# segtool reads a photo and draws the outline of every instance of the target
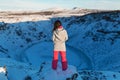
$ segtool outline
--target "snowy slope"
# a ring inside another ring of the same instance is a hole
[[[9,78],[11,80],[25,80],[29,79],[38,80],[49,80],[50,77],[52,80],[61,80],[68,79],[68,80],[73,77],[73,74],[77,74],[78,75],[76,79],[77,80],[119,80],[120,78],[120,72],[119,74],[120,68],[120,60],[119,62],[120,53],[119,55],[120,49],[119,45],[120,41],[120,11],[108,11],[88,10],[76,8],[75,8],[71,10],[66,10],[53,12],[49,11],[45,12],[39,12],[35,11],[31,12],[1,12],[0,15],[1,16],[0,23],[0,66],[6,66],[7,68],[7,73],[8,71],[7,77],[6,77],[4,72],[0,72],[0,80],[8,80],[5,78]],[[61,65],[60,62],[58,66],[59,66],[58,70],[54,71],[51,68],[52,55],[53,46],[51,38],[52,37],[52,33],[51,33],[53,26],[54,21],[58,19],[61,20],[63,24],[63,25],[67,31],[69,36],[69,40],[66,44],[67,48],[67,57],[69,65],[69,67],[67,71],[62,73],[61,69]],[[72,73],[67,75],[62,75],[68,73],[69,73],[70,70]],[[16,76],[13,75],[13,72],[18,75]],[[41,67],[43,67],[42,71],[40,73]],[[52,76],[57,77],[53,79],[52,78],[54,77]],[[2,77],[4,78],[6,79],[2,79]],[[60,73],[59,75],[57,74]]]
[[[83,9],[77,8],[73,9],[69,9],[55,8],[52,8],[44,10],[38,11],[40,10],[36,11],[0,11],[0,22],[14,23],[18,22],[33,21],[49,20],[50,18],[57,17],[64,17],[62,16],[67,17],[74,16],[78,16],[90,13],[97,12],[102,12],[99,10],[95,10]]]
[[[2,76],[0,74],[1,77],[0,78],[0,80],[22,80],[26,77],[29,73],[26,72],[31,71],[32,67],[31,69],[27,64],[18,62],[14,60],[7,58],[0,58],[0,66],[3,66],[1,67],[6,66],[6,71],[4,71],[4,73],[5,76],[4,79],[3,78],[2,79],[3,75]],[[0,72],[2,75],[3,73],[3,72]],[[5,79],[5,78],[6,78],[7,79]]]
[[[119,36],[120,26],[120,12],[118,11],[119,12],[115,11],[117,12],[110,12],[96,13],[90,14],[80,17],[73,17],[73,19],[68,22],[70,23],[66,24],[66,29],[68,30],[69,36],[70,37],[72,37],[71,40],[68,41],[68,44],[73,46],[81,50],[92,60],[93,64],[93,69],[98,70],[110,70],[119,71],[120,69],[118,66],[120,66],[119,57],[120,56],[119,52],[120,48],[118,44],[119,44],[120,40],[120,34]],[[105,66],[106,64],[106,68]]]
[[[99,71],[87,70],[83,70],[77,71],[75,67],[70,65],[68,65],[68,69],[66,71],[62,71],[61,65],[59,62],[57,70],[52,70],[51,67],[51,62],[44,62],[38,67],[40,68],[34,68],[28,64],[27,63],[23,63],[10,59],[5,58],[1,58],[0,60],[0,64],[1,66],[6,65],[7,67],[7,74],[3,67],[0,68],[0,80],[52,80],[50,79],[55,80],[119,80],[120,78],[120,72],[103,71]]]

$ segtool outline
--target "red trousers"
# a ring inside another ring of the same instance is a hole
[[[60,53],[62,65],[62,70],[66,70],[68,66],[67,65],[66,52],[67,51],[54,51],[53,59],[52,63],[52,67],[55,71],[57,69],[58,57],[59,53]]]

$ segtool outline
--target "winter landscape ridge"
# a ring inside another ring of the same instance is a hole
[[[118,10],[114,11],[98,10],[93,10],[77,8],[74,8],[69,10],[65,9],[54,9],[39,11],[0,11],[0,80],[120,80],[120,49],[119,45],[120,41],[120,11]],[[66,44],[67,48],[67,55],[68,63],[69,65],[67,70],[62,72],[61,68],[61,64],[59,61],[58,67],[59,68],[55,71],[51,69],[51,64],[53,53],[53,47],[52,38],[51,40],[52,34],[53,24],[55,20],[60,20],[67,31],[68,33],[69,39]]]

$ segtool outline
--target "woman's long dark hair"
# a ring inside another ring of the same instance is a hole
[[[54,26],[53,31],[55,31],[58,27],[62,25],[60,21],[58,20],[57,19],[54,23]]]

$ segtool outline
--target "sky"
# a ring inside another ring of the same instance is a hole
[[[54,8],[58,7],[56,8],[72,9],[73,7],[77,7],[87,9],[99,9],[114,10],[120,10],[120,0],[0,0],[0,10],[41,10],[49,8]]]

